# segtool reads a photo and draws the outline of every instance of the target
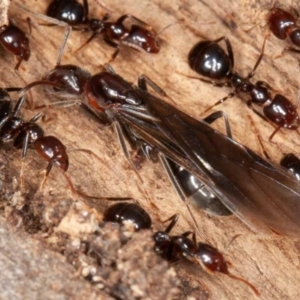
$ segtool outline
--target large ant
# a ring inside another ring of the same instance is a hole
[[[270,31],[278,38],[282,40],[289,38],[293,45],[300,47],[300,27],[296,24],[296,20],[294,16],[289,12],[280,8],[273,7],[270,12],[267,19],[269,26]],[[285,50],[296,52],[300,53],[300,49],[296,49],[292,47],[286,47]]]
[[[4,25],[0,27],[0,42],[5,49],[10,52],[17,57],[17,62],[14,69],[17,71],[20,65],[23,60],[28,61],[30,57],[30,50],[29,39],[24,32],[10,21],[8,25]],[[31,33],[31,25],[29,19],[28,20],[29,27],[30,35]]]
[[[217,105],[234,96],[239,92],[247,94],[250,98],[247,102],[248,107],[265,120],[273,123],[277,126],[269,138],[270,141],[280,128],[286,128],[292,130],[296,130],[299,126],[299,116],[295,106],[284,96],[277,93],[273,99],[270,92],[271,87],[266,83],[262,81],[258,81],[254,84],[249,81],[253,76],[262,59],[263,55],[264,45],[262,51],[255,64],[251,72],[245,77],[240,76],[234,69],[234,57],[232,47],[230,42],[225,36],[213,41],[201,41],[194,46],[189,53],[188,58],[188,62],[191,69],[203,76],[212,80],[207,80],[203,78],[199,78],[191,77],[214,85],[220,87],[226,86],[234,88],[234,91],[204,111],[205,112]],[[226,43],[227,53],[221,48],[219,44],[223,39]],[[252,106],[254,105],[262,106],[263,115]]]
[[[208,244],[199,242],[197,244],[195,233],[188,231],[180,235],[171,236],[170,233],[180,217],[177,214],[166,220],[171,222],[170,223],[165,230],[156,232],[153,237],[155,244],[155,251],[168,261],[175,262],[183,258],[198,264],[207,272],[211,274],[218,272],[225,274],[232,278],[243,282],[249,286],[257,296],[259,294],[258,290],[250,283],[244,279],[236,276],[229,273],[227,262],[219,250]],[[188,238],[192,233],[192,239]]]

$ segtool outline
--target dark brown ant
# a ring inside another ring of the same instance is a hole
[[[30,57],[30,50],[29,39],[24,32],[10,21],[8,25],[4,25],[0,27],[0,42],[5,49],[15,55],[17,59],[17,63],[14,69],[17,71],[20,65],[23,60],[28,61]],[[29,27],[30,35],[31,33],[31,26],[29,18],[28,20],[27,18]]]
[[[219,250],[208,244],[202,243],[197,243],[195,233],[188,231],[180,235],[171,236],[170,233],[173,228],[178,221],[179,215],[174,215],[166,221],[170,221],[170,223],[165,230],[156,232],[153,237],[155,244],[154,250],[165,259],[171,262],[175,262],[183,258],[198,264],[207,272],[211,274],[218,272],[225,274],[232,278],[243,282],[249,286],[258,297],[260,294],[256,288],[256,287],[244,279],[236,276],[229,273],[228,269],[228,265],[225,259]],[[192,233],[192,239],[188,238]]]
[[[263,57],[264,45],[262,51],[257,60],[251,72],[245,77],[240,76],[234,69],[234,57],[232,47],[230,42],[225,36],[213,41],[201,41],[194,46],[189,53],[188,58],[188,62],[191,69],[201,75],[210,79],[190,77],[212,84],[218,87],[229,86],[235,90],[204,111],[205,112],[239,93],[244,93],[250,97],[247,103],[248,107],[265,120],[275,124],[276,128],[270,136],[269,140],[271,140],[280,128],[286,128],[292,130],[297,130],[300,123],[298,114],[295,106],[284,96],[277,93],[273,99],[270,92],[271,87],[266,83],[262,81],[258,81],[254,84],[249,81],[253,76]],[[221,48],[219,44],[223,39],[226,43],[227,53]],[[263,114],[254,108],[253,104],[262,107]]]
[[[287,169],[295,176],[298,181],[300,181],[300,162],[299,158],[292,153],[290,153],[285,155],[284,156],[280,161],[280,165]]]
[[[112,56],[111,61],[115,59],[120,50],[120,45],[124,45],[147,54],[148,53],[158,53],[160,50],[160,46],[157,36],[164,30],[173,24],[171,24],[157,32],[149,25],[138,18],[129,14],[123,15],[114,22],[109,22],[110,15],[106,14],[102,19],[89,18],[89,9],[87,0],[83,0],[83,5],[74,0],[65,0],[63,1],[53,1],[49,6],[46,12],[47,16],[57,19],[66,23],[71,26],[73,30],[78,30],[88,32],[92,32],[91,36],[76,52],[78,51],[98,36],[102,36],[104,41],[110,46],[116,49]],[[131,20],[133,23],[130,28],[126,27],[124,23],[127,19]]]
[[[135,203],[127,203],[121,202],[116,204],[112,205],[105,211],[103,219],[104,222],[111,222],[124,224],[122,223],[126,222],[131,222],[137,232],[142,229],[150,229],[152,225],[151,217],[141,206]]]
[[[267,19],[270,31],[279,39],[284,40],[289,37],[293,45],[300,47],[300,26],[297,25],[296,18],[289,12],[280,8],[274,7],[271,9]],[[295,52],[300,53],[300,49],[296,49],[292,47],[287,47],[284,49]]]

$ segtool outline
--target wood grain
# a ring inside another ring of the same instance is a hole
[[[235,56],[236,70],[245,75],[251,70],[258,56],[266,34],[265,17],[272,4],[266,1],[234,0],[219,1],[171,1],[146,0],[141,3],[134,1],[103,0],[101,3],[114,11],[112,18],[128,13],[137,16],[158,30],[173,22],[181,21],[162,33],[162,49],[159,54],[151,56],[154,62],[153,66],[145,55],[125,48],[113,63],[115,70],[127,80],[135,83],[138,75],[145,74],[161,86],[182,110],[198,118],[206,107],[227,95],[230,89],[213,87],[200,81],[188,79],[181,74],[195,75],[187,66],[187,55],[191,47],[202,38],[215,39],[224,35],[228,37],[232,43]],[[66,145],[68,149],[81,148],[91,149],[105,161],[104,165],[91,156],[76,152],[70,153],[70,168],[69,173],[75,185],[89,195],[116,197],[132,196],[140,201],[144,207],[150,211],[154,221],[154,229],[163,228],[161,222],[176,212],[181,214],[180,224],[173,232],[178,233],[188,230],[192,225],[189,215],[173,190],[161,166],[145,163],[140,174],[145,182],[141,183],[124,158],[111,128],[103,128],[79,112],[75,107],[46,110],[50,121],[42,125],[46,133],[59,137]],[[298,299],[300,291],[299,252],[300,246],[299,241],[286,238],[265,237],[254,233],[235,217],[225,218],[208,217],[205,213],[194,211],[207,242],[224,251],[228,260],[232,262],[230,271],[254,284],[261,293],[261,299]],[[284,130],[275,137],[273,145],[267,141],[273,130],[272,126],[256,117],[246,106],[244,102],[236,97],[215,109],[225,110],[230,119],[234,138],[259,153],[261,152],[254,130],[248,119],[250,114],[263,139],[264,144],[273,161],[278,162],[283,153],[290,151],[300,153],[300,142],[298,133]],[[29,63],[23,63],[18,77],[13,71],[14,62],[11,55],[1,51],[1,87],[20,86],[38,79],[55,65],[57,54],[64,31],[60,28],[41,27],[40,31],[33,27],[32,36],[32,53]],[[297,55],[289,53],[277,59],[286,43],[271,36],[267,40],[264,58],[255,75],[255,80],[264,80],[296,103],[299,83],[299,64]],[[197,299],[252,299],[256,298],[246,285],[222,275],[211,276],[196,266],[188,264],[179,264],[177,268],[180,278],[184,278],[194,290],[187,288],[183,291]],[[93,74],[100,70],[102,64],[109,60],[113,50],[101,41],[94,41],[77,54],[71,54],[87,39],[83,33],[72,32],[62,63],[74,63],[88,70]],[[28,156],[26,168],[26,188],[32,193],[37,190],[41,179],[38,173],[45,165],[32,151]],[[55,195],[68,195],[70,192],[60,173],[54,170],[42,192],[42,196]],[[10,172],[15,176],[17,183],[20,164],[20,152],[11,150],[8,154]],[[22,28],[26,28],[25,18],[26,14],[12,4],[9,13]],[[44,94],[42,89],[35,89],[32,93],[33,102],[37,105],[51,102],[53,98]],[[35,11],[44,13],[48,1],[18,1]],[[93,16],[102,16],[106,13],[89,0]],[[28,109],[24,111],[24,118],[30,118],[36,113]],[[223,122],[214,125],[219,131],[224,131]],[[240,235],[234,242],[227,246],[235,235]],[[244,31],[257,24],[254,29],[249,32]],[[157,207],[150,205],[148,196]]]

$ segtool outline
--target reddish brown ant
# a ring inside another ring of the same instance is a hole
[[[20,65],[23,60],[28,61],[30,57],[30,50],[29,39],[24,32],[10,21],[8,25],[4,25],[0,27],[0,42],[5,49],[15,55],[17,59],[17,64],[16,64],[14,69],[17,71]],[[27,19],[29,27],[29,31],[31,35],[31,26],[30,21],[31,20]]]
[[[10,89],[5,90],[1,88],[1,98],[0,100],[1,106],[0,135],[0,140],[4,143],[13,142],[13,146],[18,149],[22,148],[22,153],[21,182],[21,187],[23,190],[24,186],[23,165],[29,148],[34,149],[38,155],[48,162],[45,172],[44,178],[42,182],[41,187],[45,184],[48,175],[51,170],[52,166],[56,166],[65,173],[68,169],[69,161],[65,146],[61,142],[60,140],[53,136],[45,136],[43,129],[35,123],[44,115],[40,112],[27,122],[25,122],[22,118],[18,117],[20,110],[25,100],[25,96],[20,97],[12,111],[11,106],[11,100],[8,92]],[[68,181],[73,192],[76,191],[67,175],[64,174]]]
[[[175,262],[181,259],[187,259],[199,265],[207,272],[212,274],[218,272],[225,274],[232,278],[243,282],[251,288],[256,295],[260,294],[254,285],[253,285],[244,279],[236,276],[229,273],[228,269],[228,265],[225,259],[219,250],[208,244],[202,243],[197,243],[195,233],[188,231],[180,235],[174,236],[170,235],[170,232],[178,221],[179,215],[174,215],[166,221],[170,221],[170,223],[164,231],[159,231],[154,234],[153,238],[155,242],[155,251],[168,261]],[[192,240],[188,238],[192,233]]]
[[[286,128],[292,130],[297,130],[300,124],[299,117],[295,106],[283,95],[277,94],[272,98],[270,91],[271,87],[266,82],[258,81],[254,84],[249,81],[253,76],[262,59],[264,50],[264,44],[260,54],[251,72],[245,77],[240,76],[234,69],[234,57],[232,47],[230,42],[225,36],[213,41],[208,40],[197,43],[190,51],[188,57],[188,62],[191,69],[201,75],[210,79],[208,80],[203,78],[189,77],[206,82],[218,87],[229,86],[235,90],[204,111],[205,112],[239,93],[243,93],[250,97],[247,103],[248,107],[265,120],[275,124],[276,128],[268,139],[271,140],[280,128]],[[221,48],[219,44],[223,39],[226,43],[227,53]],[[254,108],[253,104],[262,107],[263,114]]]

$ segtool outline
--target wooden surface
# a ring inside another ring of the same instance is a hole
[[[154,62],[153,66],[142,53],[125,49],[112,64],[116,71],[127,80],[135,83],[139,74],[146,74],[164,89],[182,110],[198,118],[206,107],[227,95],[230,89],[213,87],[202,82],[186,78],[182,74],[195,75],[187,66],[187,55],[191,47],[202,38],[213,39],[226,35],[231,41],[235,56],[236,70],[242,74],[248,74],[257,59],[266,33],[265,16],[271,6],[271,2],[246,0],[206,1],[144,1],[138,4],[132,0],[122,2],[115,0],[100,2],[115,12],[112,18],[128,13],[137,16],[158,30],[175,21],[181,22],[162,33],[162,49],[159,54],[151,56]],[[66,145],[68,149],[81,148],[91,149],[103,158],[105,165],[88,155],[76,152],[70,153],[70,166],[69,173],[75,185],[87,194],[112,197],[135,197],[150,212],[154,220],[154,229],[164,228],[161,222],[176,212],[181,214],[179,225],[173,233],[180,233],[191,228],[192,223],[188,214],[172,188],[162,168],[158,165],[145,163],[140,173],[145,183],[141,183],[124,158],[111,128],[103,128],[80,113],[75,107],[58,109],[50,109],[46,112],[50,120],[42,125],[46,133],[59,137]],[[217,247],[225,253],[227,258],[232,264],[230,270],[233,274],[244,278],[256,286],[261,294],[261,299],[298,299],[300,292],[299,252],[300,246],[299,241],[286,238],[274,238],[255,234],[235,217],[225,218],[208,217],[203,213],[194,211],[207,242]],[[276,136],[273,145],[267,141],[274,128],[255,116],[240,99],[236,97],[216,108],[228,113],[234,138],[259,153],[262,153],[252,126],[247,116],[250,114],[263,139],[265,146],[273,161],[278,162],[283,153],[289,152],[300,153],[299,135],[295,132],[283,131]],[[38,79],[55,65],[58,50],[63,33],[61,28],[43,28],[44,35],[33,27],[32,36],[32,54],[29,63],[23,63],[18,77],[13,71],[14,62],[11,55],[1,50],[1,87],[20,86]],[[186,287],[183,291],[182,297],[187,296],[197,299],[256,299],[248,286],[223,275],[210,276],[197,266],[181,263],[176,268]],[[264,80],[296,103],[299,86],[299,57],[293,54],[287,54],[277,59],[273,58],[280,54],[286,43],[271,36],[266,43],[265,56],[255,75],[255,80]],[[102,42],[94,41],[75,56],[71,53],[86,40],[86,35],[73,31],[62,63],[74,63],[88,70],[93,74],[100,70],[102,64],[109,60],[113,50]],[[41,178],[38,173],[46,165],[32,151],[28,156],[26,167],[26,187],[33,196],[38,188]],[[66,197],[70,194],[64,179],[58,171],[54,169],[39,197]],[[9,162],[9,172],[14,180],[14,188],[18,189],[18,174],[20,166],[20,151],[10,150],[2,159]],[[45,95],[40,87],[32,92],[33,102],[37,105],[51,102],[51,97]],[[21,2],[35,11],[43,13],[47,5],[47,1],[26,0]],[[25,14],[12,4],[10,13],[22,28],[26,28]],[[105,12],[91,1],[91,12],[96,16],[102,16]],[[24,109],[24,117],[31,118],[36,112]],[[219,122],[215,125],[220,131],[224,131],[223,123]],[[241,235],[228,247],[231,240],[237,234]],[[148,197],[158,207],[149,206]],[[255,24],[259,25],[251,31],[245,32]]]

